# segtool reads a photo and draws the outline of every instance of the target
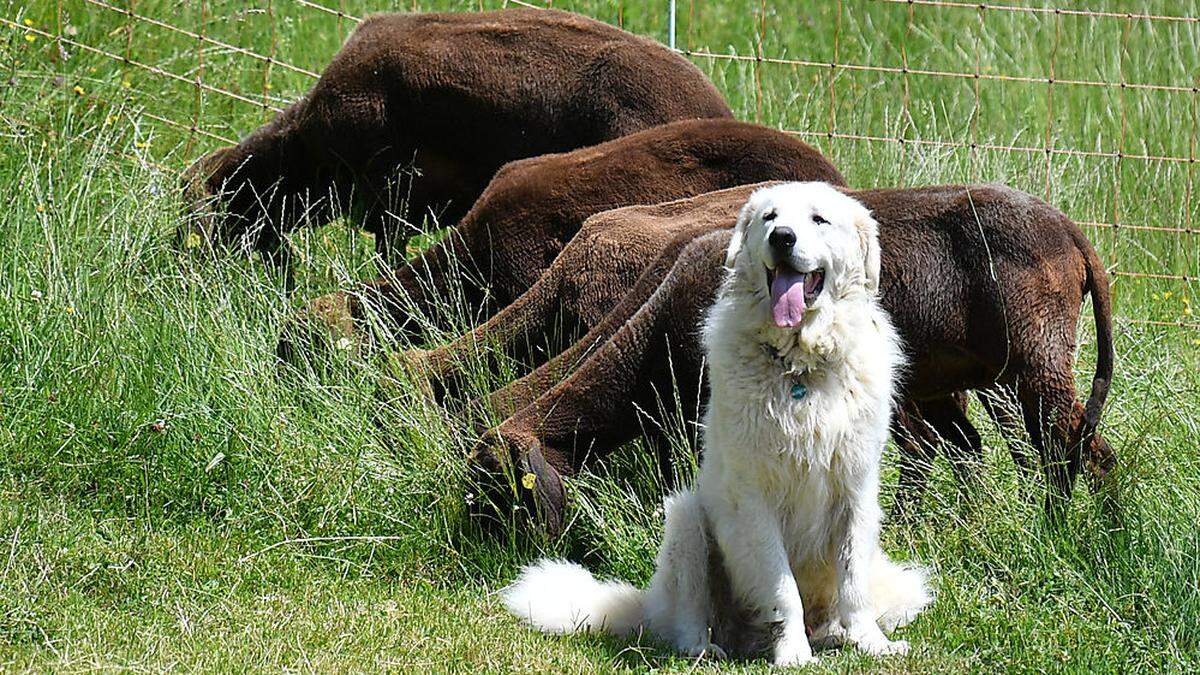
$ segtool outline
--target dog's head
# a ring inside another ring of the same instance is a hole
[[[859,294],[874,297],[879,286],[880,255],[877,237],[878,225],[865,206],[826,183],[811,182],[782,184],[755,191],[740,213],[727,253],[726,265],[760,297],[765,300],[774,324],[783,329],[798,329],[808,313],[816,313],[833,302]]]

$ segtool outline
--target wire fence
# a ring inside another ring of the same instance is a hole
[[[1200,283],[1200,212],[1195,194],[1200,114],[1200,12],[1190,3],[1158,3],[1164,10],[1129,12],[1106,9],[926,0],[837,0],[813,4],[760,0],[719,4],[693,0],[593,1],[447,0],[440,5],[404,0],[401,10],[560,6],[667,40],[683,55],[725,79],[723,88],[742,117],[778,126],[837,155],[881,150],[899,158],[891,181],[903,185],[920,180],[921,152],[957,163],[963,180],[991,180],[990,166],[1021,167],[1023,188],[1035,188],[1088,229],[1118,282],[1157,300],[1177,302],[1163,312],[1129,322],[1200,329],[1189,300]],[[54,46],[65,60],[71,52],[88,54],[119,68],[126,91],[135,72],[143,82],[125,98],[142,118],[174,130],[179,154],[193,157],[205,144],[231,143],[258,121],[281,110],[317,78],[323,64],[363,15],[361,3],[344,0],[199,0],[183,5],[153,0],[60,0],[37,21],[18,14],[0,20],[16,36]],[[863,101],[876,101],[889,115],[863,115]],[[111,96],[76,86],[76,93],[106,103]],[[171,45],[163,54],[141,48],[148,41]],[[1082,175],[1089,187],[1071,192],[1072,177]],[[805,115],[792,115],[799,91]],[[172,97],[156,92],[161,84],[174,87]]]

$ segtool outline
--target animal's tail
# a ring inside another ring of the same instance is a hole
[[[1095,250],[1077,227],[1074,234],[1078,248],[1085,257],[1086,265],[1085,291],[1091,293],[1097,340],[1097,362],[1090,395],[1084,407],[1084,427],[1081,438],[1088,439],[1098,426],[1102,411],[1111,383],[1114,364],[1114,355],[1111,314],[1112,308],[1109,282],[1106,270]]]
[[[620,635],[630,634],[642,624],[644,615],[644,593],[627,583],[615,581],[599,581],[587,570],[576,564],[558,560],[544,559],[524,568],[518,578],[502,592],[504,604],[514,614],[540,630],[551,633],[593,632]]]
[[[919,566],[909,563],[900,564],[892,561],[881,551],[877,554],[871,576],[870,591],[876,610],[878,623],[883,630],[888,633],[913,621],[920,612],[933,601],[934,595],[929,585],[929,574],[927,570]]]

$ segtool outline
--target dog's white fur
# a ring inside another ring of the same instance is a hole
[[[694,489],[667,497],[665,532],[651,584],[643,591],[621,582],[600,582],[578,565],[547,559],[528,567],[503,594],[509,610],[547,632],[600,631],[623,635],[644,629],[686,654],[724,655],[712,633],[714,610],[708,569],[710,541],[719,548],[734,598],[762,623],[780,625],[772,656],[776,664],[799,664],[813,659],[806,623],[813,629],[813,639],[848,640],[871,654],[904,653],[908,644],[889,640],[884,633],[910,621],[932,600],[925,571],[891,562],[880,548],[879,462],[887,436],[895,375],[902,364],[899,338],[877,300],[880,259],[876,223],[864,205],[823,183],[790,183],[754,192],[739,217],[726,261],[731,270],[703,328],[712,387],[704,434],[704,455]],[[825,285],[795,328],[780,328],[772,321],[767,268],[786,263],[798,271],[825,269]],[[791,227],[797,242],[783,261],[767,242],[772,228]],[[808,392],[796,401],[791,387],[803,382]]]

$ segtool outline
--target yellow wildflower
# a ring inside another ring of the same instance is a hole
[[[73,314],[75,311],[75,307],[72,305],[68,305],[65,309],[65,311],[69,314]]]
[[[45,211],[45,207],[43,204],[39,204],[35,206],[35,210],[39,213],[44,213]]]
[[[126,79],[122,79],[121,86],[124,88],[130,88],[131,84],[130,80]]]
[[[1163,300],[1168,300],[1172,297],[1172,293],[1169,291],[1165,291],[1162,295]]]
[[[528,490],[533,490],[536,484],[536,475],[533,473],[525,473],[522,478],[521,483],[524,488]]]
[[[29,26],[33,26],[34,24],[33,20],[29,18],[25,18],[27,19],[24,19],[24,25]]]
[[[148,147],[148,143],[140,141],[136,141],[135,143],[135,147],[141,149]]]
[[[81,86],[77,85],[76,84],[73,88],[74,93],[78,95],[85,95],[85,91]]]
[[[37,37],[33,34],[28,34],[24,37],[26,41],[31,43],[35,41]]]

